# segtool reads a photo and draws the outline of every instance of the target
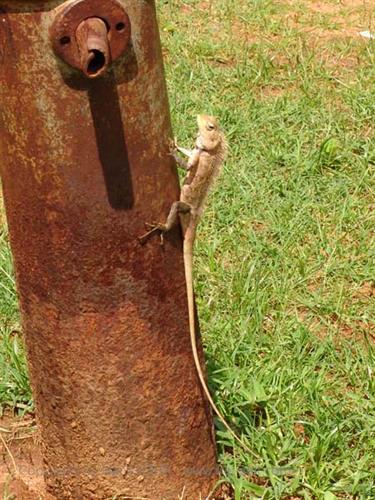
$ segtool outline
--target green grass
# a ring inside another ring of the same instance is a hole
[[[26,366],[22,338],[20,331],[17,304],[17,299],[7,232],[5,226],[0,235],[0,417],[5,407],[9,406],[21,413],[24,411],[32,408],[31,395]]]
[[[210,387],[224,416],[255,452],[257,459],[237,447],[218,421],[217,434],[223,476],[233,484],[236,500],[262,497],[267,499],[294,498],[331,500],[335,498],[375,498],[375,423],[374,370],[375,306],[374,177],[375,155],[375,44],[356,37],[355,32],[370,29],[375,8],[365,1],[350,9],[336,0],[321,2],[330,7],[327,12],[312,12],[314,2],[301,0],[293,2],[264,0],[159,1],[158,6],[174,130],[181,144],[189,145],[195,133],[195,116],[199,111],[218,115],[231,143],[230,155],[200,227],[196,263],[196,287],[203,337],[209,368]],[[8,245],[3,236],[0,256],[0,311],[4,337],[0,352],[0,402],[28,401],[29,391],[17,333],[12,333],[17,317]]]

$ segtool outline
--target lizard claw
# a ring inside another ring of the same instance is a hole
[[[164,243],[164,235],[165,225],[160,223],[152,222],[154,223],[145,223],[145,227],[149,230],[143,235],[139,237],[138,238],[139,243],[143,245],[155,232],[159,232],[160,234],[160,243],[163,247]]]
[[[169,140],[169,146],[170,154],[173,155],[177,150],[177,142],[176,138]]]

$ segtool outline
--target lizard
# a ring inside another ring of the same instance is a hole
[[[183,251],[188,307],[190,338],[194,361],[199,380],[208,401],[214,412],[234,439],[238,441],[245,449],[253,453],[245,443],[240,439],[227,422],[215,404],[206,383],[198,355],[195,319],[195,307],[193,285],[193,252],[196,235],[197,227],[202,215],[206,199],[210,189],[219,175],[227,154],[228,144],[225,135],[221,130],[215,117],[208,115],[197,115],[198,133],[194,150],[189,150],[179,147],[175,141],[174,149],[188,157],[187,163],[174,154],[177,163],[188,172],[182,187],[179,201],[173,203],[165,223],[145,224],[150,230],[138,240],[143,244],[154,232],[159,232],[163,244],[163,234],[169,231],[180,221],[183,235]]]

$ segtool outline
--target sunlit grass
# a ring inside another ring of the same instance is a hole
[[[200,228],[196,264],[196,285],[203,336],[209,368],[211,389],[222,412],[260,458],[254,459],[235,444],[217,421],[220,456],[224,474],[234,486],[236,498],[285,498],[289,496],[330,499],[339,494],[347,498],[374,498],[375,450],[372,434],[375,427],[373,346],[375,337],[374,183],[375,146],[373,123],[375,117],[374,46],[352,36],[341,36],[340,26],[332,25],[328,14],[313,16],[307,2],[238,2],[159,2],[167,75],[175,129],[181,143],[190,144],[195,131],[194,114],[203,111],[218,115],[230,140],[231,153]],[[307,23],[316,20],[320,36],[309,32]]]

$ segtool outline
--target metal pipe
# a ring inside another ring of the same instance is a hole
[[[91,78],[95,78],[105,73],[111,60],[107,26],[103,20],[99,18],[89,18],[80,23],[76,31],[76,38],[79,51],[82,70],[87,77]]]
[[[50,27],[67,5],[60,1],[0,0],[0,128],[1,174],[34,399],[41,436],[47,488],[57,499],[103,499],[117,494],[154,499],[205,498],[218,477],[212,418],[198,382],[190,346],[180,230],[173,231],[162,250],[157,239],[142,247],[137,240],[148,220],[162,220],[179,194],[175,164],[168,150],[172,136],[154,1],[120,0],[132,24],[132,41],[123,54],[100,78],[90,79],[58,57],[51,48]],[[87,16],[103,18],[115,11],[113,0],[88,0],[87,9],[96,9]],[[75,0],[80,9],[87,1]],[[105,44],[100,48],[107,55]]]

